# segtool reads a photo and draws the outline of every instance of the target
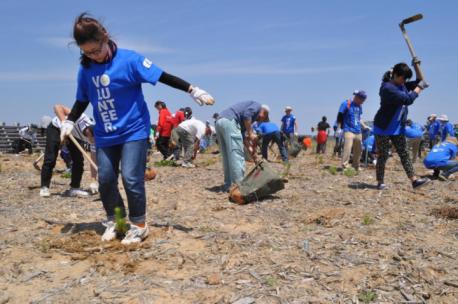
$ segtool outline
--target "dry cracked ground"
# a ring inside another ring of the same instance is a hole
[[[0,155],[0,303],[276,303],[458,303],[458,224],[456,211],[458,206],[458,182],[433,182],[420,190],[412,190],[397,159],[391,159],[388,164],[387,178],[388,190],[381,192],[373,189],[375,169],[369,167],[353,177],[329,170],[326,166],[337,166],[339,161],[329,156],[318,157],[308,151],[292,161],[289,179],[286,188],[265,200],[242,206],[229,203],[226,194],[215,192],[223,178],[217,154],[198,155],[197,168],[159,167],[156,180],[147,182],[149,237],[139,246],[123,247],[118,240],[102,244],[99,239],[103,229],[100,222],[105,216],[98,195],[87,198],[73,198],[61,196],[70,181],[57,174],[53,179],[50,198],[39,198],[39,172],[33,169],[32,162],[37,156]],[[89,175],[87,166],[82,184],[89,186]],[[417,173],[425,175],[430,173],[417,164]],[[272,164],[280,171],[280,164]]]

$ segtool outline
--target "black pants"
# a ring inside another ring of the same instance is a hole
[[[60,130],[51,124],[47,127],[46,134],[46,145],[45,152],[44,161],[41,172],[41,187],[47,187],[49,188],[52,176],[52,173],[56,163],[60,146]],[[83,172],[84,164],[84,160],[83,156],[76,146],[71,141],[67,144],[72,160],[72,169],[71,182],[70,186],[73,188],[79,188],[81,181]]]
[[[171,154],[169,147],[169,143],[170,137],[165,137],[159,136],[159,137],[156,143],[156,146],[159,151],[163,156],[164,159],[168,158]]]
[[[377,135],[375,136],[378,153],[376,168],[376,175],[378,183],[384,183],[385,164],[389,157],[389,151],[391,146],[390,141],[394,146],[399,156],[404,169],[406,173],[409,178],[413,177],[415,174],[407,149],[406,139],[404,135],[399,135],[387,136]]]

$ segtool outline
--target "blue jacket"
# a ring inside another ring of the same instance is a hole
[[[454,159],[457,153],[457,145],[447,142],[443,142],[434,146],[432,150],[428,153],[424,160],[424,164],[426,168],[431,169],[446,166],[448,161]]]
[[[375,116],[374,121],[374,134],[379,135],[398,135],[404,133],[404,128],[408,113],[408,106],[411,105],[418,96],[418,94],[413,91],[419,81],[408,82],[404,85],[398,86],[389,81],[390,82],[383,82],[380,88],[379,94],[381,99],[380,107]]]

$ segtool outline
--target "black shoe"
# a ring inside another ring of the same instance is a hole
[[[430,179],[426,178],[420,178],[418,179],[413,182],[412,183],[412,187],[415,189],[419,188],[425,185],[431,181]]]

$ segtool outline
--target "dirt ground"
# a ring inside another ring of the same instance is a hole
[[[223,181],[221,165],[216,154],[198,155],[197,168],[159,167],[157,179],[147,183],[149,237],[139,246],[123,247],[118,240],[107,243],[100,242],[104,212],[98,195],[87,198],[71,198],[62,196],[70,181],[56,173],[51,184],[51,198],[40,198],[39,193],[40,175],[32,166],[33,156],[0,155],[0,303],[234,303],[239,304],[262,303],[458,303],[458,220],[448,216],[444,208],[456,211],[458,204],[458,181],[446,182],[434,181],[421,190],[412,189],[397,159],[389,159],[386,181],[390,189],[384,191],[374,190],[375,173],[373,168],[364,169],[355,177],[328,171],[327,166],[338,166],[339,162],[330,156],[318,157],[310,152],[302,152],[292,163],[289,179],[285,189],[263,201],[241,206],[228,202],[227,195],[216,191]],[[89,187],[89,169],[87,165],[82,185]],[[421,176],[430,173],[417,163],[417,171]],[[272,164],[280,171],[281,164]]]

